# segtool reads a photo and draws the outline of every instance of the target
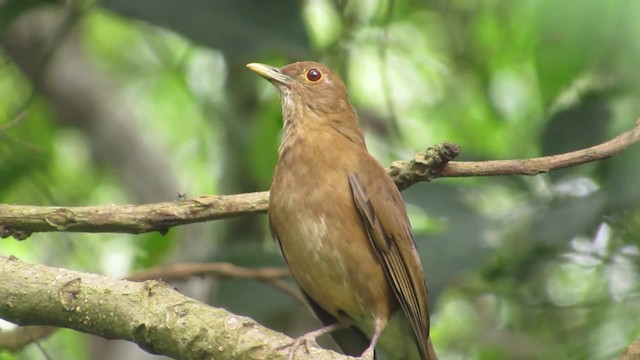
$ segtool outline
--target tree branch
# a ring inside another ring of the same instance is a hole
[[[242,267],[229,263],[185,263],[160,266],[144,270],[125,277],[129,281],[142,281],[154,279],[170,282],[184,280],[188,280],[196,276],[208,276],[216,278],[229,278],[259,281],[274,287],[282,291],[304,306],[306,303],[299,290],[285,280],[290,277],[290,273],[287,269],[275,267],[251,268]]]
[[[221,309],[211,307],[180,294],[162,282],[154,281],[136,282],[110,279],[104,276],[26,263],[14,258],[0,257],[0,318],[22,325],[45,325],[69,328],[107,338],[133,341],[150,353],[166,355],[176,359],[251,359],[262,358],[285,359],[289,351],[277,349],[293,341],[286,336],[263,327],[246,317],[238,316]],[[313,359],[351,359],[331,351],[314,348],[310,351]]]
[[[64,231],[69,232],[111,232],[136,234],[155,231],[166,232],[169,227],[264,212],[268,209],[268,192],[231,195],[202,196],[187,200],[140,205],[116,205],[69,207],[43,207],[0,204],[0,237],[12,236],[18,239],[24,239],[34,232]],[[468,162],[459,162],[451,161],[458,153],[458,149],[455,145],[448,143],[435,146],[417,154],[412,161],[394,161],[388,171],[398,186],[402,190],[418,182],[427,181],[441,177],[457,177],[507,175],[532,175],[604,159],[614,156],[640,140],[640,119],[633,128],[604,143],[586,149],[558,155],[527,159]]]
[[[635,340],[629,345],[628,345],[621,357],[618,359],[623,360],[640,360],[640,338],[639,338]]]
[[[636,123],[635,127],[623,133],[608,141],[598,145],[584,149],[563,154],[527,159],[469,162],[449,162],[440,174],[441,177],[457,177],[480,176],[509,175],[535,175],[551,171],[605,159],[613,156],[623,151],[640,140],[640,118]]]
[[[131,281],[140,282],[148,280],[160,280],[165,282],[186,281],[197,276],[206,276],[214,278],[229,278],[259,281],[281,290],[302,305],[307,305],[298,289],[285,280],[291,276],[287,269],[275,267],[250,268],[242,267],[227,263],[218,263],[184,263],[159,266],[143,270],[129,275],[125,279]],[[43,326],[22,326],[0,332],[0,349],[12,351],[18,351],[33,342],[46,337],[58,329],[57,327]]]
[[[112,205],[69,207],[41,207],[0,204],[0,237],[13,236],[19,239],[28,237],[32,232],[48,232],[55,231],[78,232],[100,232],[129,233],[136,234],[155,231],[166,232],[169,228],[174,226],[219,219],[265,211],[268,203],[268,192],[260,192],[234,195],[206,196],[196,197],[192,199],[141,205]]]

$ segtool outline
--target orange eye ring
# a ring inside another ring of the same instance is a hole
[[[308,80],[314,82],[318,81],[322,78],[322,74],[319,69],[313,68],[312,68],[307,70],[306,76]]]

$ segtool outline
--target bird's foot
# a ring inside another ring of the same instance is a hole
[[[289,353],[288,360],[293,360],[296,353],[298,349],[302,346],[304,346],[306,353],[310,353],[310,347],[319,347],[316,341],[318,337],[336,330],[343,328],[346,325],[338,323],[335,323],[308,333],[297,338],[291,343],[281,346],[276,349],[278,351],[283,350],[289,347]]]
[[[305,351],[305,353],[309,354],[312,347],[319,347],[316,341],[316,336],[314,331],[310,333],[306,334],[297,338],[292,342],[277,348],[276,350],[280,351],[288,348],[289,350],[288,360],[294,360],[295,355],[300,348],[303,347]]]

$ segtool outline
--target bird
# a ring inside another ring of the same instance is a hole
[[[278,160],[273,174],[268,207],[268,219],[272,235],[279,246],[292,276],[315,314],[325,326],[298,338],[290,350],[290,359],[300,344],[314,345],[317,337],[329,333],[345,354],[369,360],[376,359],[381,352],[389,360],[437,360],[430,336],[429,301],[424,273],[403,199],[393,181],[378,161],[369,153],[345,84],[338,74],[325,65],[310,61],[294,62],[281,68],[252,62],[246,66],[273,84],[279,93],[284,124],[282,140],[278,148]]]

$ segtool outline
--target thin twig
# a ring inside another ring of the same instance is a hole
[[[12,120],[7,123],[0,125],[0,132],[3,132],[10,128],[15,126],[23,120],[26,116],[26,111],[22,111],[17,115],[12,119]]]
[[[640,140],[640,120],[638,120],[635,127],[623,133],[608,141],[595,146],[580,150],[562,154],[528,159],[483,161],[473,162],[449,162],[444,168],[440,175],[442,177],[494,176],[497,175],[535,175],[551,171],[605,159],[614,156]]]
[[[9,129],[17,125],[26,118],[27,113],[25,110],[21,110],[12,120],[7,123],[0,125],[0,136],[13,142],[23,146],[37,152],[41,152],[43,150],[35,145],[30,143],[19,140],[11,136],[7,131]]]
[[[125,277],[127,280],[136,281],[142,281],[156,279],[168,282],[175,281],[187,280],[197,276],[207,276],[217,278],[229,278],[259,281],[274,287],[282,291],[301,304],[306,304],[300,292],[293,286],[285,280],[290,274],[287,269],[276,267],[250,268],[236,266],[230,263],[183,263],[150,268]]]

